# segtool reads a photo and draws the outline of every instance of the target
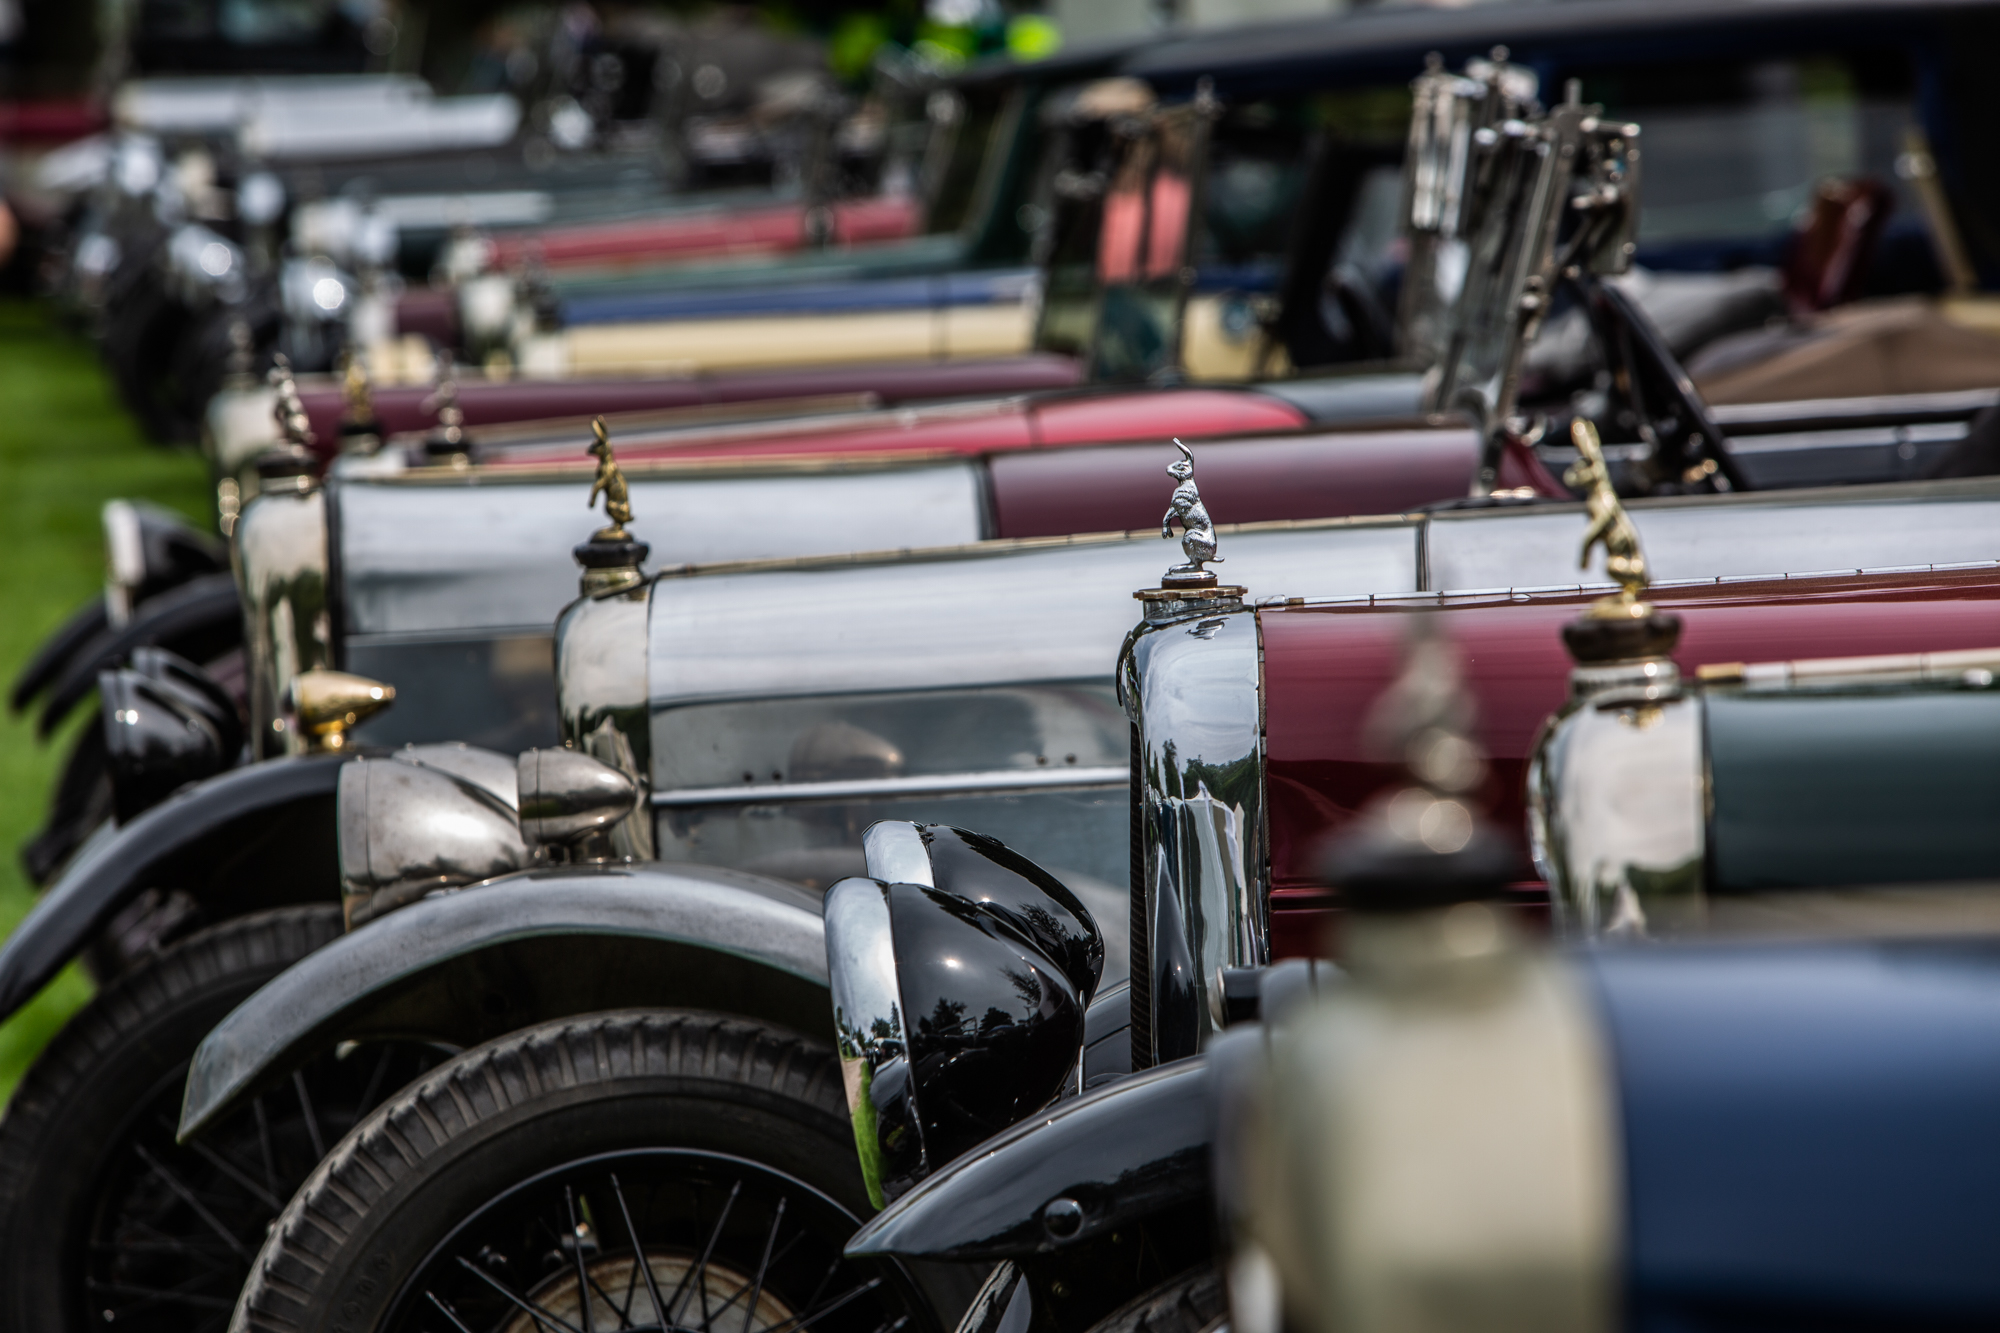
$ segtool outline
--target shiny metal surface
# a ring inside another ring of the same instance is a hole
[[[857,1233],[847,1252],[960,1263],[1027,1259],[1060,1248],[1085,1245],[1181,1204],[1207,1205],[1209,1188],[1209,1071],[1204,1061],[1191,1061],[1136,1076],[1057,1107],[1014,1128],[944,1168]],[[1076,1230],[1057,1242],[1042,1219],[1045,1206],[1057,1198],[1079,1201],[1082,1214]]]
[[[395,703],[396,691],[390,684],[350,673],[317,668],[293,676],[286,689],[285,702],[296,736],[302,737],[309,748],[335,751],[346,748],[349,728]]]
[[[927,1174],[1079,1085],[1089,1003],[1103,972],[1103,943],[1088,911],[1065,886],[1017,853],[984,834],[899,822],[875,825],[867,836],[869,876],[841,880],[827,894],[827,946],[844,1080],[866,1183],[877,1206],[906,1192]]]
[[[1259,639],[1255,612],[1241,609],[1208,615],[1197,609],[1166,623],[1150,621],[1134,632],[1118,662],[1119,680],[1136,745],[1132,852],[1141,881],[1133,888],[1134,959],[1146,962],[1150,1022],[1135,1020],[1135,1064],[1148,1065],[1185,1057],[1224,1025],[1221,970],[1260,966],[1268,961],[1265,853],[1266,835]]]
[[[638,797],[638,781],[626,773],[576,750],[544,748],[526,750],[517,759],[520,826],[524,838],[531,844],[570,843],[605,830],[633,813]]]
[[[578,598],[564,610],[555,627],[557,706],[563,745],[598,760],[625,774],[643,794],[651,783],[651,738],[648,724],[647,659],[648,589],[642,588]],[[622,820],[609,833],[615,854],[648,861],[656,855],[651,821],[642,818]]]
[[[394,756],[399,761],[442,772],[485,791],[511,810],[520,809],[517,763],[513,756],[460,742],[403,746]]]
[[[238,477],[255,457],[277,441],[272,414],[278,395],[272,386],[257,384],[241,387],[224,387],[209,401],[205,416],[204,446],[217,477]]]
[[[924,856],[920,880],[851,877],[837,882],[825,895],[826,958],[832,993],[837,1047],[863,1175],[871,1200],[879,1207],[888,1199],[887,1186],[915,1177],[923,1160],[922,1130],[907,1106],[906,1090],[909,1079],[907,1035],[898,986],[887,882],[927,883],[929,860]],[[891,856],[881,867],[892,874],[918,868],[904,864],[905,857]],[[914,830],[914,825],[901,823],[877,826]]]
[[[1577,936],[1641,936],[1699,925],[1703,912],[1703,870],[1708,794],[1704,768],[1701,703],[1680,688],[1678,673],[1671,660],[1655,658],[1574,670],[1571,697],[1550,721],[1529,761],[1528,780],[1530,845],[1562,930]]]
[[[357,758],[342,771],[336,800],[343,911],[350,929],[414,901],[435,889],[476,882],[523,868],[533,857],[512,807],[486,788],[425,764],[410,750],[389,759]]]
[[[1186,563],[1168,569],[1162,584],[1214,583],[1215,572],[1203,569],[1205,562],[1220,560],[1213,522],[1202,500],[1195,476],[1195,459],[1192,451],[1177,438],[1173,443],[1182,456],[1168,465],[1167,473],[1175,482],[1168,509],[1162,519],[1161,538],[1170,540],[1174,521],[1179,520],[1183,528],[1181,544]]]
[[[842,558],[760,562],[702,570],[696,578],[662,577],[653,588],[651,692],[656,718],[691,703],[1045,681],[1108,681],[1135,609],[1130,590],[1157,583],[1161,554],[1158,537],[1149,533],[997,542],[918,552],[883,551]],[[1415,588],[1416,517],[1219,527],[1231,551],[1231,576],[1255,597]]]
[[[1108,982],[1127,975],[1129,725],[1119,712],[1110,676],[1134,611],[1129,589],[1156,581],[1162,562],[1157,537],[1141,535],[990,543],[954,551],[749,565],[658,581],[652,591],[650,680],[653,790],[660,852],[825,885],[862,870],[861,831],[877,820],[943,822],[992,834],[1049,870],[1088,904],[1106,936]],[[1233,577],[1259,591],[1321,586],[1413,585],[1416,522],[1400,519],[1225,529]]]
[[[253,749],[262,756],[304,752],[304,738],[289,735],[281,694],[293,677],[307,670],[333,667],[332,624],[328,602],[328,537],[325,492],[317,490],[302,494],[259,495],[244,506],[233,531],[234,562],[244,603],[248,701]]]
[[[1979,480],[1789,492],[1779,495],[1731,495],[1633,500],[1625,507],[1643,542],[1654,577],[1659,581],[1961,562],[2000,558],[2000,481]],[[1424,589],[1576,586],[1575,545],[1581,508],[1563,504],[1522,509],[1440,512],[1426,522]]]
[[[520,483],[482,473],[475,484],[440,482],[445,494],[432,485],[347,479],[339,481],[342,571],[350,642],[364,642],[376,636],[477,629],[543,631],[575,594],[577,573],[568,552],[600,525],[582,503],[582,489],[574,479]],[[895,546],[925,547],[974,541],[980,533],[981,499],[973,465],[960,462],[883,472],[805,473],[795,476],[701,476],[680,480],[628,478],[631,505],[639,513],[661,516],[643,526],[653,567],[837,551],[852,548],[860,531]]]
[[[904,821],[882,821],[870,826],[863,834],[862,845],[869,875],[885,883],[910,883],[935,888],[929,854],[917,825]]]

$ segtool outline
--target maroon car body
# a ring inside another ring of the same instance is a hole
[[[1542,722],[1565,701],[1572,664],[1559,632],[1599,594],[1574,591],[1546,594],[1501,591],[1493,594],[1387,598],[1341,605],[1277,607],[1261,610],[1268,805],[1271,944],[1273,957],[1319,955],[1338,901],[1322,884],[1318,860],[1325,840],[1375,795],[1404,779],[1401,764],[1371,753],[1361,734],[1370,709],[1398,673],[1410,613],[1434,608],[1464,659],[1467,683],[1478,704],[1477,736],[1491,758],[1487,796],[1498,822],[1520,840],[1526,873],[1525,767]],[[1649,598],[1685,622],[1674,660],[1686,678],[1705,663],[1968,649],[2000,643],[2000,564],[1979,567],[1658,587]],[[1540,885],[1523,883],[1523,900],[1536,901]]]

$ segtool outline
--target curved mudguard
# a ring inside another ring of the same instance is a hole
[[[213,657],[242,641],[242,608],[233,573],[204,575],[141,604],[123,627],[103,631],[68,657],[52,686],[38,722],[38,734],[46,738],[84,697],[96,688],[98,672],[119,665],[137,648],[160,645],[199,662]]]
[[[962,1263],[1021,1260],[1087,1244],[1131,1223],[1211,1198],[1209,1067],[1200,1056],[1127,1078],[1019,1124],[944,1167],[872,1220],[848,1243],[847,1254]],[[1082,1205],[1082,1225],[1058,1239],[1043,1223],[1043,1209],[1059,1197]]]
[[[191,1065],[180,1129],[183,1139],[329,1045],[352,1039],[398,1037],[464,1048],[551,1018],[629,1007],[693,1007],[756,1018],[822,1037],[833,1033],[820,894],[800,887],[720,868],[657,864],[531,870],[431,897],[369,923],[291,967],[233,1011],[203,1042]]]
[[[202,854],[205,844],[247,817],[266,817],[279,808],[312,798],[332,798],[345,755],[320,755],[275,760],[234,770],[183,790],[121,828],[107,831],[89,843],[0,948],[0,1020],[18,1010],[85,946],[115,913],[143,890],[157,873],[188,856]],[[227,849],[216,849],[216,856],[227,859]]]
[[[9,707],[16,712],[23,711],[31,701],[51,684],[85,645],[105,634],[109,628],[109,616],[104,597],[100,595],[93,598],[43,642],[17,676],[9,694]]]

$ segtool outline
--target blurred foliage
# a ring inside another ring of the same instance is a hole
[[[148,445],[119,403],[92,347],[38,305],[8,300],[0,307],[0,481],[0,683],[8,684],[44,638],[103,587],[100,511],[106,499],[146,498],[211,522],[206,466],[197,456]],[[98,722],[94,699],[47,743],[35,738],[34,716],[0,715],[0,935],[8,933],[32,905],[36,895],[17,864],[16,850],[39,826],[62,759],[77,728]],[[50,1036],[90,995],[89,981],[73,966],[22,1012],[0,1026],[0,1102]]]

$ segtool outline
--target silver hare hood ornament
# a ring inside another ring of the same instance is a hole
[[[1181,544],[1187,563],[1171,567],[1162,578],[1161,586],[1167,588],[1211,588],[1217,585],[1216,574],[1202,567],[1207,561],[1221,562],[1214,527],[1194,479],[1194,457],[1191,450],[1177,438],[1173,442],[1183,457],[1169,463],[1167,471],[1177,482],[1161,527],[1162,539],[1171,539],[1176,518],[1183,525]]]

